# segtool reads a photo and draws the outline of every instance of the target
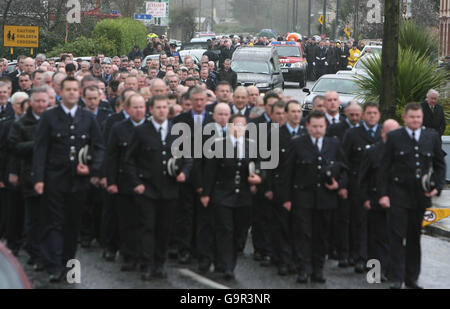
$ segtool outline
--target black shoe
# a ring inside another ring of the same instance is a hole
[[[296,274],[298,271],[296,266],[292,264],[289,264],[288,266],[288,270],[289,274]]]
[[[211,266],[211,262],[209,260],[205,259],[204,259],[199,262],[199,268],[198,268],[200,272],[204,273],[209,272]]]
[[[406,287],[410,289],[423,289],[423,287],[419,286],[417,282],[415,281],[406,281],[405,284]]]
[[[349,261],[347,259],[343,259],[339,261],[338,267],[342,268],[346,268],[350,266]]]
[[[60,272],[56,272],[49,275],[49,282],[52,283],[57,283],[61,282],[66,274],[66,272],[64,271],[58,271]]]
[[[164,267],[157,267],[153,272],[153,277],[159,279],[165,279],[167,278],[167,274],[163,268]]]
[[[390,289],[402,289],[403,287],[403,286],[402,282],[395,282],[390,285]]]
[[[191,254],[188,252],[181,252],[178,257],[178,261],[180,264],[184,264],[184,265],[192,263],[191,262]]]
[[[225,271],[225,267],[216,265],[214,265],[214,273],[224,273]]]
[[[223,278],[226,280],[234,280],[235,278],[235,276],[233,272],[231,271],[225,271]]]
[[[82,240],[81,243],[81,247],[84,248],[90,248],[91,246],[91,240],[85,239],[86,240]]]
[[[339,260],[339,259],[338,255],[337,250],[332,250],[329,255],[329,259],[334,260]]]
[[[103,253],[103,257],[106,261],[111,262],[115,261],[116,256],[116,252],[112,251],[113,250],[106,249]]]
[[[172,260],[176,260],[178,257],[178,252],[175,250],[170,250],[168,253],[168,258]]]
[[[147,271],[148,272],[144,272],[141,276],[141,280],[144,281],[151,281],[153,278],[153,276],[151,272]]]
[[[349,257],[348,262],[349,266],[354,266],[355,264],[355,263],[354,259],[350,258]]]
[[[27,261],[27,265],[32,266],[34,266],[36,263],[34,258],[30,257]]]
[[[381,281],[382,282],[388,282],[389,281],[388,277],[384,274],[381,274],[381,279],[380,277]]]
[[[316,273],[312,275],[311,280],[318,283],[326,283],[326,280],[322,272],[318,272],[320,273]]]
[[[122,265],[121,264],[121,269],[119,269],[123,272],[125,272],[134,271],[136,268],[136,263],[133,261],[124,261]]]
[[[361,274],[364,273],[364,272],[366,268],[363,262],[361,261],[360,261],[356,263],[354,271],[357,273]]]
[[[278,275],[282,276],[286,276],[290,273],[289,272],[288,266],[284,265],[280,265],[278,269]]]
[[[36,272],[40,272],[44,270],[44,267],[42,263],[38,262],[33,266],[33,270]]]
[[[261,253],[257,252],[255,252],[253,256],[253,259],[256,261],[262,261],[263,259],[263,255]]]
[[[272,261],[271,257],[266,255],[267,256],[263,256],[262,263],[261,261],[260,266],[265,267],[270,267],[272,265]]]
[[[303,284],[307,284],[310,278],[311,277],[307,274],[302,272],[302,273],[299,274],[296,281],[297,281],[297,283]]]

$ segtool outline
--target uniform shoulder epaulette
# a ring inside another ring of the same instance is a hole
[[[292,137],[291,136],[291,141],[294,140],[301,138],[303,135],[296,135]]]

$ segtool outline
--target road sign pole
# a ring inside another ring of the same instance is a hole
[[[14,52],[13,48],[10,48],[11,57],[13,55],[14,53]]]
[[[30,50],[31,55],[33,55],[33,53],[34,49],[32,47]]]

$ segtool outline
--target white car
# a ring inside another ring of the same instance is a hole
[[[355,65],[352,69],[352,72],[355,74],[365,74],[367,75],[366,69],[367,71],[367,69],[364,63],[368,59],[376,57],[381,57],[381,54],[371,53],[365,55],[358,60]]]
[[[381,55],[382,51],[382,45],[366,45],[361,52],[361,55],[364,56],[367,54],[370,54]]]

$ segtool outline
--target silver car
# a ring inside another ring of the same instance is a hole
[[[341,107],[343,108],[349,103],[354,100],[361,104],[365,103],[364,102],[361,97],[361,90],[355,82],[355,75],[351,74],[331,74],[327,75],[323,75],[319,80],[317,80],[311,89],[305,88],[303,90],[307,95],[304,100],[302,106],[303,111],[306,113],[310,112],[312,109],[312,104],[313,100],[316,96],[320,95],[324,96],[326,92],[331,91],[336,91],[339,95],[341,103]]]

